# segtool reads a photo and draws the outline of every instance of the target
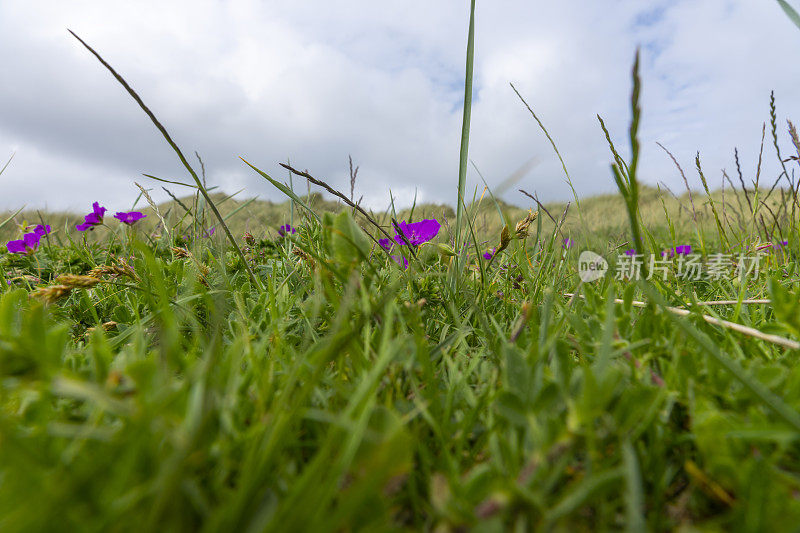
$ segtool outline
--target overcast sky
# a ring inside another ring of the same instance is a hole
[[[113,209],[127,208],[136,196],[134,180],[153,188],[156,200],[166,198],[158,183],[143,177],[143,173],[187,181],[188,176],[150,121],[104,68],[66,32],[69,27],[94,47],[135,87],[187,155],[197,150],[205,161],[209,180],[229,193],[245,187],[244,196],[283,201],[279,192],[239,161],[240,155],[282,181],[289,179],[277,162],[288,160],[345,191],[349,189],[347,154],[361,167],[356,192],[370,208],[386,207],[390,188],[399,204],[409,204],[416,191],[419,200],[454,203],[458,168],[469,0],[320,0],[62,1],[0,0],[0,160],[17,153],[0,180],[0,210],[24,206],[83,211],[96,199]],[[769,92],[775,90],[785,151],[785,118],[800,120],[800,34],[773,0],[577,0],[560,2],[527,0],[477,0],[475,74],[470,156],[491,186],[496,186],[532,157],[536,165],[504,198],[521,206],[527,202],[515,189],[522,187],[547,199],[568,199],[571,194],[556,156],[544,135],[509,86],[512,81],[539,116],[557,143],[580,196],[611,191],[610,154],[595,115],[601,114],[621,149],[627,147],[631,63],[637,46],[642,50],[642,181],[682,188],[682,178],[655,142],[663,143],[679,158],[693,187],[699,187],[693,154],[700,150],[708,179],[718,186],[722,168],[733,169],[733,147],[739,148],[746,179],[754,174],[762,123],[769,118]],[[768,176],[778,175],[770,141],[765,149]],[[470,168],[470,188],[481,182]]]

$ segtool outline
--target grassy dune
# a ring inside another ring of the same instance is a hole
[[[666,240],[670,238],[668,221],[672,224],[677,236],[697,239],[698,232],[713,238],[717,231],[711,207],[712,202],[717,206],[726,234],[739,240],[750,233],[764,241],[782,239],[782,230],[788,223],[788,214],[779,207],[786,204],[790,191],[784,188],[758,190],[758,198],[766,200],[754,217],[748,205],[756,200],[756,191],[749,188],[746,195],[739,189],[716,190],[707,195],[702,191],[684,192],[676,197],[671,191],[645,186],[640,193],[639,210],[643,223]],[[541,213],[543,231],[551,232],[558,222],[561,233],[583,240],[601,238],[618,247],[627,243],[629,223],[624,200],[617,194],[599,195],[580,199],[580,214],[575,202],[545,203],[541,209],[532,199],[517,205],[495,200],[484,190],[475,203],[468,206],[467,211],[472,214],[475,233],[480,243],[493,243],[499,236],[505,222],[521,220],[530,208]],[[292,220],[291,201],[277,203],[253,198],[240,199],[222,194],[212,194],[213,199],[234,235],[241,236],[248,232],[259,238],[275,237],[278,228]],[[83,221],[82,213],[24,211],[15,215],[0,231],[0,239],[18,238],[23,222],[34,225],[46,220],[56,231],[54,235],[66,240],[66,233],[76,238],[75,225]],[[197,209],[197,198],[189,196],[160,204],[158,208],[168,226],[188,231],[197,211],[205,229],[218,226],[207,209]],[[450,206],[439,204],[420,204],[394,213],[369,211],[373,219],[387,230],[392,230],[391,217],[398,221],[436,218],[451,228],[455,222],[455,210]],[[336,213],[349,208],[343,202],[322,193],[315,193],[300,198],[317,213]],[[141,198],[137,208],[149,216],[137,226],[143,234],[159,233],[160,221],[154,210]],[[356,220],[364,230],[375,236],[379,233],[365,218],[355,213]],[[295,204],[294,217],[297,224],[308,219],[308,212]],[[99,233],[90,232],[84,236],[90,241],[97,241]],[[0,223],[15,214],[3,213],[0,217]],[[776,225],[774,216],[781,215]],[[759,231],[752,232],[754,224]]]

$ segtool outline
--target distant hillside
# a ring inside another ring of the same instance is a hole
[[[562,232],[577,238],[589,234],[592,238],[602,237],[614,241],[625,240],[628,226],[627,214],[620,196],[615,194],[600,195],[579,199],[580,210],[575,202],[548,203],[540,210],[532,200],[520,194],[520,206],[494,200],[486,193],[476,204],[468,207],[475,232],[481,240],[495,240],[502,228],[498,207],[512,224],[525,216],[528,208],[539,210],[544,230],[552,230],[554,220],[560,221],[565,214]],[[733,193],[728,189],[723,196],[722,191],[713,191],[710,198],[704,193],[693,191],[691,201],[687,192],[676,198],[671,193],[650,187],[642,187],[640,194],[640,209],[645,225],[666,236],[667,231],[665,211],[678,231],[696,216],[700,227],[715,232],[715,223],[711,206],[713,201],[727,231],[735,235],[738,221],[751,220],[747,198],[740,191]],[[289,201],[278,203],[265,200],[232,198],[217,192],[211,196],[234,234],[241,235],[247,230],[260,238],[275,235],[278,227],[291,221],[291,206]],[[443,238],[447,238],[447,228],[453,225],[455,216],[453,207],[440,204],[420,204],[413,209],[400,210],[396,215],[397,220],[436,218],[444,224]],[[185,197],[158,205],[159,210],[169,225],[187,228],[189,214],[198,210],[195,197]],[[66,227],[73,239],[80,238],[73,225],[82,221],[83,214],[61,213],[41,213],[41,219],[59,230],[62,235]],[[301,198],[304,202],[317,212],[330,211],[335,212],[347,207],[341,202],[325,197],[318,192]],[[789,194],[785,191],[775,190],[766,203],[769,209],[762,209],[756,223],[770,225],[775,215],[780,216],[781,197]],[[28,211],[18,215],[0,231],[0,239],[14,238],[18,233],[15,223],[40,223],[40,213]],[[153,231],[160,220],[146,203],[141,203],[139,208],[149,216],[141,224],[142,230]],[[380,225],[391,228],[391,212],[369,212]],[[296,204],[294,212],[294,225],[302,225],[306,215],[303,208]],[[213,215],[206,207],[205,216],[208,227],[214,226]],[[754,191],[748,191],[751,202],[755,202]],[[0,223],[12,214],[0,215]],[[761,200],[768,191],[760,191]],[[112,225],[117,222],[108,217]],[[365,230],[370,225],[364,221]]]

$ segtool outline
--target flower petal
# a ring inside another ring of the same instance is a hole
[[[410,244],[417,246],[429,241],[433,239],[438,233],[441,227],[440,223],[434,219],[424,219],[424,220],[410,224],[403,220],[399,225],[399,232],[395,239],[397,243],[403,245],[405,242],[399,233],[401,233]]]
[[[120,221],[128,225],[132,225],[139,220],[147,216],[140,212],[118,212],[113,216]]]
[[[101,207],[98,202],[94,202],[93,205],[93,214],[96,215],[101,221],[107,209],[105,207]]]
[[[35,226],[34,233],[35,233],[41,236],[48,235],[51,231],[51,226],[49,225],[40,225],[42,224]]]
[[[24,240],[14,240],[7,243],[7,248],[9,253],[20,254],[26,254],[26,249]]]
[[[26,248],[28,248],[32,251],[37,249],[40,243],[41,235],[34,232],[28,233],[23,236],[23,240],[25,244]]]
[[[406,257],[402,256],[395,255],[391,255],[391,257],[398,265],[403,266],[405,270],[406,269],[408,268],[408,260]]]

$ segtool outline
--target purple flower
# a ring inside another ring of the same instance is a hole
[[[279,233],[280,237],[284,237],[291,234],[296,234],[297,232],[295,228],[289,224],[286,224],[279,227],[278,231],[278,235]]]
[[[438,233],[441,227],[438,221],[434,219],[427,219],[411,224],[402,221],[399,225],[399,231],[397,236],[395,236],[395,242],[401,245],[405,245],[407,240],[411,245],[418,246],[433,239]],[[405,240],[401,236],[405,236]]]
[[[85,216],[83,224],[76,225],[76,229],[79,231],[93,230],[95,226],[102,224],[104,215],[107,209],[100,206],[98,202],[93,202],[93,212]]]
[[[215,231],[215,227],[211,227],[207,232],[204,232],[204,238],[210,238],[214,235]]]
[[[51,226],[49,225],[40,225],[42,224],[38,225],[34,228],[34,233],[40,236],[40,237],[49,234],[51,231]]]
[[[490,260],[491,260],[495,253],[496,249],[497,248],[494,248],[490,251],[488,251],[482,254],[482,255],[487,261]]]
[[[761,245],[755,248],[759,251],[765,249],[769,249],[772,251],[784,247],[788,246],[788,241],[781,241],[777,243],[772,243]]]
[[[119,220],[119,221],[128,225],[132,225],[138,221],[148,216],[140,212],[117,212],[113,217]]]
[[[395,255],[391,255],[391,257],[397,264],[403,266],[405,270],[406,269],[408,268],[408,260],[406,257],[402,256]]]
[[[34,253],[38,247],[41,237],[41,235],[35,232],[24,234],[23,239],[11,241],[7,242],[7,248],[9,253],[28,255]]]
[[[636,249],[631,248],[633,249],[628,249],[624,251],[624,254],[629,256],[633,256],[637,254]]]
[[[381,247],[387,251],[391,250],[394,244],[393,241],[388,238],[379,239],[378,243]]]
[[[566,249],[572,248],[574,245],[574,241],[568,237],[564,239],[563,243],[563,247]]]
[[[680,245],[680,246],[662,251],[661,255],[664,256],[672,257],[676,255],[687,255],[691,254],[692,250],[691,245]]]

